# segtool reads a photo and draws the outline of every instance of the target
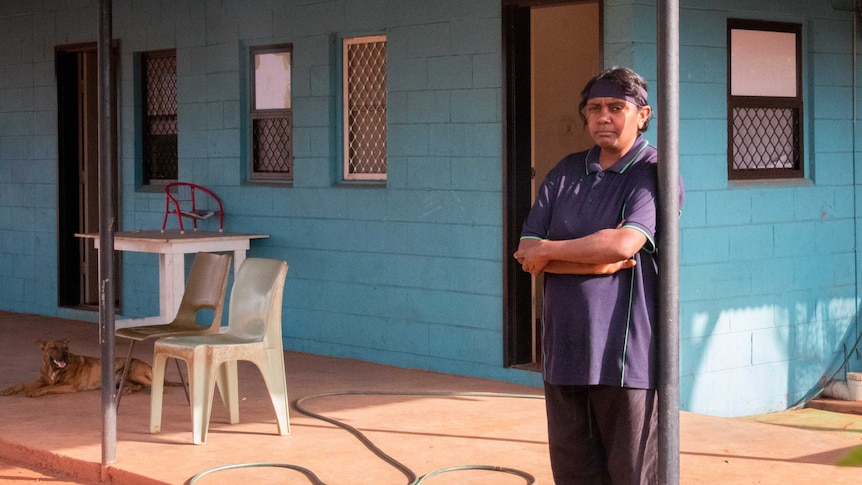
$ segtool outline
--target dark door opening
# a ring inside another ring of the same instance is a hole
[[[540,370],[542,361],[541,338],[542,278],[533,278],[522,270],[512,256],[518,245],[521,227],[532,205],[535,193],[548,171],[566,154],[589,148],[592,144],[577,113],[581,87],[602,67],[601,34],[601,0],[577,1],[505,0],[503,10],[505,65],[505,133],[503,205],[504,354],[504,365]]]
[[[55,52],[55,67],[57,79],[58,121],[58,305],[97,310],[99,294],[98,277],[98,256],[92,241],[76,237],[76,233],[99,233],[98,81],[97,47],[95,43],[58,47]],[[114,279],[116,297],[119,302],[119,277]],[[118,215],[118,199],[115,194],[114,213]],[[112,156],[113,170],[117,174],[116,157]],[[115,174],[114,194],[118,193]],[[119,269],[119,258],[114,266]]]

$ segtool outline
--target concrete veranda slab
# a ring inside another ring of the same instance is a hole
[[[229,425],[223,407],[216,399],[207,445],[193,445],[188,407],[182,389],[166,387],[161,434],[149,434],[149,390],[125,396],[117,416],[116,464],[101,468],[102,419],[100,391],[30,399],[21,395],[0,397],[0,458],[44,472],[43,478],[16,475],[19,471],[0,462],[0,483],[25,483],[43,479],[63,483],[182,484],[201,472],[225,465],[254,462],[297,465],[314,471],[325,484],[409,484],[405,474],[379,458],[349,432],[291,409],[291,435],[278,437],[274,414],[259,374],[253,366],[240,364],[240,424]],[[304,401],[307,409],[344,422],[360,430],[376,446],[419,476],[447,467],[474,465],[509,467],[534,475],[538,484],[551,484],[541,389],[505,383],[285,351],[288,385],[291,402],[311,396],[338,393]],[[859,433],[816,430],[681,413],[681,482],[687,484],[714,483],[720,484],[859,483],[862,469],[833,466],[852,447],[862,445]],[[36,376],[41,361],[35,339],[70,338],[73,353],[99,356],[97,324],[0,311],[0,389]],[[196,483],[304,484],[313,482],[298,471],[278,466],[214,472]],[[426,484],[524,484],[524,477],[475,469],[429,477]],[[150,363],[152,344],[136,346],[136,356]],[[504,396],[463,395],[424,395],[420,393],[498,393]],[[177,379],[175,366],[169,366],[169,379]],[[124,355],[125,345],[117,344],[117,355]]]

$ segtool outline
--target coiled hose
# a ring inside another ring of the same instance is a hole
[[[311,400],[327,397],[365,395],[388,396],[455,397],[484,397],[534,399],[544,399],[543,396],[524,394],[490,393],[482,392],[394,392],[372,391],[349,391],[319,394],[305,397],[298,400],[294,403],[294,408],[299,412],[313,418],[327,422],[343,429],[353,435],[374,454],[404,475],[407,480],[407,485],[422,485],[425,480],[444,473],[471,470],[489,471],[510,474],[523,478],[527,485],[536,485],[536,478],[526,472],[512,468],[484,465],[467,465],[444,468],[432,471],[420,477],[408,467],[383,451],[358,429],[338,420],[311,411],[304,407],[304,403]],[[200,478],[216,472],[241,468],[264,467],[286,468],[298,471],[306,476],[312,485],[327,485],[312,471],[302,466],[273,462],[253,462],[247,463],[225,465],[209,469],[197,474],[189,480],[188,485],[195,485]]]

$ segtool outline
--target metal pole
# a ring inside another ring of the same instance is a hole
[[[114,258],[113,167],[114,141],[112,137],[114,95],[112,71],[113,64],[112,49],[112,0],[100,0],[99,33],[97,47],[98,77],[98,100],[99,112],[98,121],[99,191],[99,304],[100,326],[102,410],[103,420],[102,447],[102,467],[115,463],[116,459],[116,408],[114,404],[115,384],[116,380],[113,367],[114,357],[114,335],[115,331],[114,272],[113,262]]]
[[[679,141],[679,7],[678,0],[657,0],[657,57],[658,99],[659,203],[660,252],[659,259],[660,288],[659,303],[659,353],[661,362],[659,380],[659,481],[668,485],[677,485],[680,480],[679,457],[679,413],[680,401],[679,378]]]

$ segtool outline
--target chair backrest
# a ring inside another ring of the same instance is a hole
[[[247,258],[242,264],[235,278],[231,293],[227,333],[246,339],[264,341],[267,347],[282,348],[282,310],[283,292],[288,266],[285,261],[265,258]]]
[[[179,309],[176,317],[170,325],[171,330],[201,330],[201,325],[197,323],[197,312],[204,309],[213,311],[208,333],[216,333],[220,329],[230,269],[231,255],[205,252],[200,252],[195,254]]]
[[[223,219],[224,215],[223,206],[220,198],[207,188],[196,184],[185,182],[174,182],[165,186],[166,205],[162,229],[164,232],[169,214],[177,214],[180,229],[183,230],[182,216],[192,218],[194,228],[197,229],[197,220],[207,218],[213,215],[219,215],[219,230],[223,231]]]

